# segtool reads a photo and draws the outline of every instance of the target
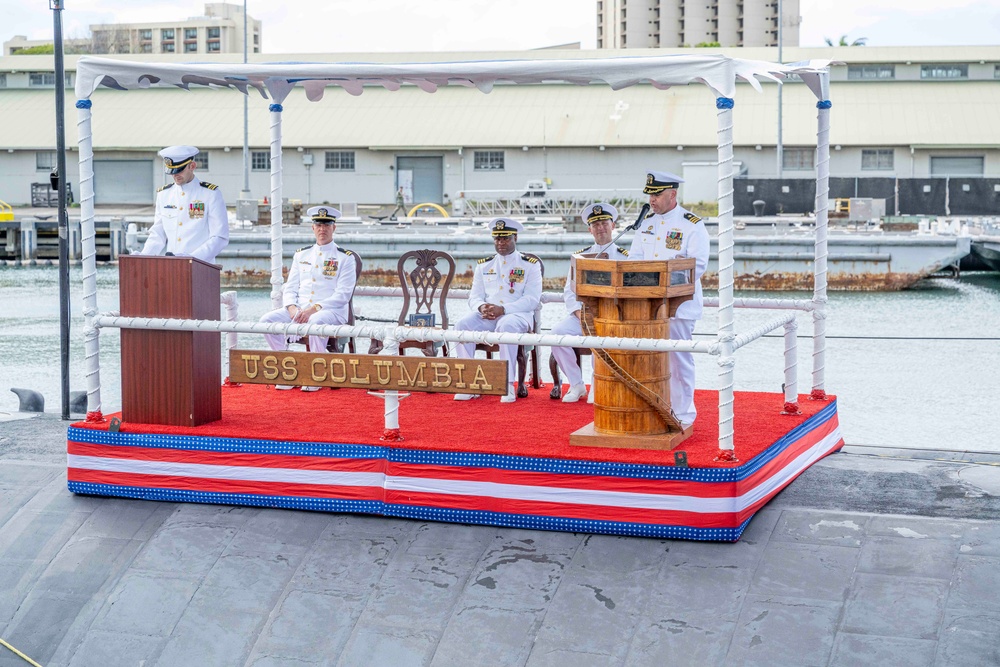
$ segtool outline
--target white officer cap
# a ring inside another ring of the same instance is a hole
[[[651,170],[647,172],[646,179],[646,184],[643,190],[644,194],[657,194],[666,190],[678,188],[679,184],[684,183],[684,179],[674,174],[667,172]]]
[[[493,237],[511,236],[524,231],[523,225],[519,222],[510,218],[502,217],[498,217],[490,221],[488,226]]]
[[[199,149],[193,146],[183,145],[165,147],[158,154],[164,161],[164,165],[166,173],[171,174],[176,174],[183,170],[199,153]]]
[[[338,218],[342,215],[339,210],[330,206],[319,206],[311,207],[307,212],[313,223],[318,224],[330,224],[335,223]]]
[[[614,222],[618,217],[618,212],[616,208],[609,204],[603,202],[599,202],[590,205],[583,209],[581,213],[581,217],[588,225],[607,220]]]

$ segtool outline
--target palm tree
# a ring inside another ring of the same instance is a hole
[[[823,39],[828,46],[865,46],[868,38],[864,37],[858,38],[849,43],[847,39],[847,35],[842,35],[836,45],[833,42],[829,37]]]

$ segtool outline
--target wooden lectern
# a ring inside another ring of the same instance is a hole
[[[155,424],[194,426],[221,419],[221,334],[216,332],[165,331],[138,329],[121,329],[122,412],[124,421]],[[120,314],[124,317],[170,318],[220,320],[220,267],[191,257],[122,255],[119,259]]]
[[[584,335],[613,337],[669,339],[669,319],[683,302],[691,299],[695,290],[694,276],[695,260],[691,258],[662,261],[618,261],[573,255],[577,297],[583,304],[582,330]],[[671,449],[691,435],[691,427],[684,429],[671,410],[669,383],[670,367],[668,352],[605,350],[594,349],[595,421],[570,435],[571,445],[622,448]]]

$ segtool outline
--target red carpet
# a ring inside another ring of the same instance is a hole
[[[484,453],[605,462],[673,465],[673,453],[664,451],[576,447],[569,445],[569,434],[593,420],[593,407],[583,402],[568,405],[548,398],[548,387],[530,391],[530,396],[513,404],[501,404],[498,397],[488,397],[466,402],[455,402],[451,395],[415,393],[401,401],[399,419],[404,442],[391,444],[395,448]],[[384,401],[361,390],[277,391],[262,385],[246,385],[236,388],[223,387],[223,419],[194,428],[122,423],[122,433],[145,433],[291,441],[379,445],[384,423]],[[737,392],[735,396],[735,452],[741,463],[729,464],[713,462],[718,450],[718,393],[702,389],[695,394],[698,414],[694,435],[677,448],[688,453],[688,466],[702,468],[741,466],[829,404],[825,401],[813,401],[800,396],[801,416],[782,416],[783,398],[779,393]],[[107,430],[107,424],[76,423],[75,427]]]

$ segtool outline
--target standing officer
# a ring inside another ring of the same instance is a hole
[[[696,259],[695,274],[695,291],[692,299],[681,304],[669,322],[670,340],[691,340],[696,320],[702,317],[702,295],[701,278],[706,269],[709,257],[709,237],[706,227],[700,218],[677,204],[677,189],[684,179],[667,172],[649,171],[643,192],[649,195],[649,203],[653,214],[646,218],[634,236],[629,253],[631,260],[667,260],[679,258],[692,258]],[[694,423],[697,413],[693,398],[695,382],[694,354],[687,352],[670,352],[670,390],[672,407],[679,420],[686,426]]]
[[[341,214],[340,210],[327,206],[316,206],[308,210],[316,243],[295,252],[283,291],[283,307],[267,313],[260,319],[260,323],[305,323],[335,325],[347,323],[348,306],[356,285],[356,260],[353,253],[338,247],[333,240],[336,220]],[[271,350],[286,350],[289,344],[286,334],[264,334]],[[328,340],[326,336],[309,336],[309,350],[325,353]],[[321,387],[303,386],[301,391],[316,391]],[[292,389],[291,385],[277,385],[275,389]]]
[[[157,191],[153,224],[146,242],[139,255],[159,255],[165,252],[177,255],[190,256],[215,264],[217,254],[228,245],[229,237],[228,217],[223,196],[215,184],[197,180],[195,176],[197,148],[192,146],[171,146],[160,151],[159,156],[163,158],[166,172],[173,176],[173,183],[165,185]]]
[[[604,259],[624,260],[628,258],[628,252],[611,242],[618,212],[612,205],[601,202],[590,205],[582,210],[581,215],[594,239],[594,244],[573,254],[586,255]],[[582,376],[582,372],[572,347],[552,347],[551,354],[567,379],[570,387],[561,402],[576,402],[588,394]],[[551,333],[555,335],[567,335],[578,336],[582,334],[581,322],[582,304],[576,297],[576,284],[572,261],[563,291],[563,299],[569,314],[552,328]],[[587,402],[594,402],[591,396]]]
[[[497,254],[491,257],[478,260],[468,304],[475,311],[459,320],[453,329],[462,330],[524,333],[532,331],[535,311],[540,302],[542,287],[541,270],[536,260],[516,251],[517,233],[523,231],[522,224],[509,218],[500,217],[492,220],[489,224]],[[499,356],[508,363],[508,393],[500,399],[503,404],[516,401],[515,383],[517,345],[501,344]],[[473,358],[475,350],[475,343],[460,343],[456,345],[458,358]],[[461,401],[479,397],[471,394],[455,394],[455,400]]]

